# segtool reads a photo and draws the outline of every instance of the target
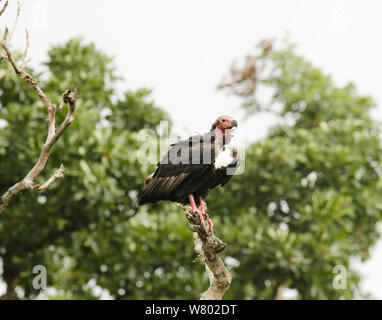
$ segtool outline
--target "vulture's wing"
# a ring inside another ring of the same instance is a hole
[[[169,151],[158,164],[158,166],[152,177],[148,179],[146,186],[141,197],[140,204],[168,199],[173,192],[183,183],[187,183],[187,185],[201,181],[200,177],[212,166],[214,154],[214,144],[210,142],[211,137],[207,135],[197,135],[185,140],[172,144]]]

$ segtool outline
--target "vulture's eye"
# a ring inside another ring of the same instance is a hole
[[[227,120],[223,119],[222,122],[225,122]]]

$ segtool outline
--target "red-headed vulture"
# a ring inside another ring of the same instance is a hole
[[[239,165],[239,159],[237,151],[229,146],[233,133],[233,129],[237,127],[237,121],[229,116],[220,116],[212,125],[210,132],[202,135],[196,135],[184,140],[172,144],[169,151],[157,165],[157,170],[144,181],[146,185],[140,199],[139,204],[154,203],[162,200],[166,200],[183,204],[190,204],[195,213],[199,214],[201,221],[203,221],[206,214],[206,204],[204,200],[212,189],[219,185],[224,186],[230,179]],[[207,217],[209,223],[212,230],[212,221]]]

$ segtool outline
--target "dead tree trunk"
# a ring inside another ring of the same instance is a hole
[[[194,232],[194,242],[195,250],[198,255],[197,260],[204,262],[206,270],[208,274],[210,282],[209,288],[201,294],[200,299],[203,300],[221,300],[223,296],[231,284],[232,278],[229,272],[225,266],[219,254],[221,252],[226,248],[226,244],[216,237],[213,232],[209,230],[209,225],[205,220],[202,224],[197,213],[194,213],[191,206],[180,205],[183,209],[186,217],[189,223],[189,228]]]

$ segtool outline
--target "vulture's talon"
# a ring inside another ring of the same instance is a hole
[[[205,219],[204,220],[203,213],[199,210],[194,210],[193,212],[199,215],[200,222],[201,224],[204,223]]]

